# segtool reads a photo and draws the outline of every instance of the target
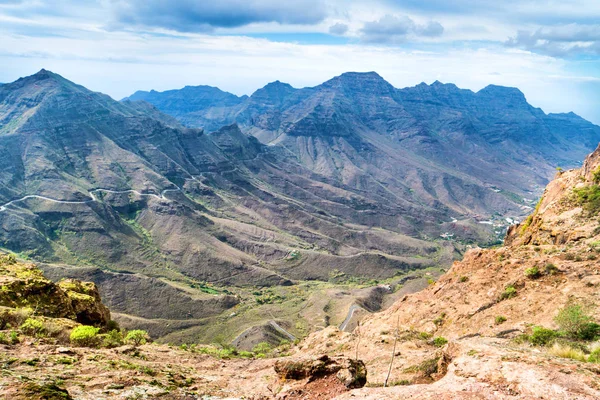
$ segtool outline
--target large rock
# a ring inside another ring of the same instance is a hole
[[[278,376],[284,380],[307,380],[307,383],[323,378],[334,375],[345,387],[350,389],[363,387],[366,383],[367,377],[367,372],[363,361],[346,358],[331,358],[325,355],[318,358],[294,359],[281,360],[276,362],[274,368]]]
[[[34,265],[17,262],[12,255],[0,255],[0,306],[12,309],[29,308],[33,314],[51,318],[66,318],[88,325],[105,326],[110,319],[110,313],[108,309],[102,302],[95,284],[88,282],[82,282],[74,280],[68,280],[55,284],[44,276],[42,272]]]

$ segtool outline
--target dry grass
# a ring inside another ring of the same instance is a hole
[[[568,345],[556,343],[549,349],[549,353],[558,357],[571,359],[584,362],[587,361],[586,355],[579,349],[574,348]]]

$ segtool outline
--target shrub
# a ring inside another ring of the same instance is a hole
[[[422,363],[418,365],[417,370],[421,371],[425,376],[430,376],[438,372],[438,365],[439,357],[438,357],[423,361]]]
[[[42,336],[45,332],[45,328],[43,323],[41,320],[34,318],[27,318],[20,327],[21,330],[24,334],[32,336]]]
[[[600,348],[597,348],[591,352],[588,358],[588,362],[599,363],[600,363]]]
[[[77,346],[88,347],[94,347],[98,345],[99,339],[97,335],[99,328],[91,326],[78,326],[71,331],[70,337],[71,343]]]
[[[112,320],[109,320],[106,326],[106,332],[109,332],[114,330],[119,331],[121,330],[119,325],[116,321]]]
[[[539,268],[536,266],[535,266],[525,270],[525,276],[530,279],[536,279],[540,277],[541,275]]]
[[[549,263],[545,265],[545,273],[549,275],[554,275],[558,273],[559,271],[559,270],[555,264]]]
[[[600,209],[600,187],[597,184],[575,189],[574,188],[574,193],[576,202],[584,208],[588,213],[593,214],[597,213]]]
[[[448,343],[448,340],[445,338],[440,336],[433,339],[433,345],[437,347],[442,347]]]
[[[507,286],[502,294],[501,293],[500,299],[502,300],[509,299],[516,296],[517,295],[517,291],[515,287],[511,285],[509,286]]]
[[[428,340],[433,336],[429,333],[425,332],[420,332],[418,335],[420,339],[424,340]]]
[[[149,336],[147,332],[143,330],[132,330],[127,333],[125,340],[127,343],[131,343],[135,346],[137,346],[145,344],[149,340]]]
[[[271,347],[269,343],[265,342],[260,342],[262,343],[259,343],[252,349],[253,353],[257,354],[263,354],[263,355],[268,353],[271,351]]]
[[[561,331],[567,336],[573,339],[586,340],[594,340],[600,333],[600,325],[594,322],[592,316],[589,315],[581,304],[574,303],[570,303],[560,310],[558,314],[555,318],[555,322],[559,325]]]
[[[583,351],[564,344],[555,343],[549,350],[550,354],[563,358],[567,358],[572,359],[579,361],[586,362],[586,357]]]
[[[498,325],[502,324],[502,323],[506,322],[507,318],[503,316],[496,316],[495,319],[495,324]]]
[[[103,335],[103,346],[109,348],[119,347],[120,346],[124,344],[124,338],[122,333],[118,330],[112,330],[107,333],[108,334]]]
[[[552,342],[558,337],[558,333],[550,329],[545,328],[540,326],[535,326],[532,330],[532,334],[528,338],[529,342],[534,345],[539,346],[546,346]]]
[[[464,283],[468,281],[469,280],[468,276],[461,276],[460,279],[459,279],[461,283]]]
[[[245,358],[253,358],[254,354],[252,352],[246,351],[240,351],[239,354],[240,357]]]

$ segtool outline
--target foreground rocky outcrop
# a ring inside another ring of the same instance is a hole
[[[57,318],[70,319],[82,324],[91,325],[102,327],[107,325],[110,320],[110,311],[102,302],[97,288],[94,283],[74,280],[63,280],[56,284],[44,276],[41,270],[34,265],[17,262],[14,256],[0,254],[0,307],[14,311],[24,309],[30,310],[31,314],[51,318]]]

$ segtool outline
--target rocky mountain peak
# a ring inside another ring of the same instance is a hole
[[[321,86],[326,88],[346,91],[350,93],[354,93],[359,92],[364,94],[369,93],[385,94],[393,92],[394,90],[393,86],[375,72],[346,72],[325,82]]]
[[[493,99],[495,101],[503,101],[514,104],[526,105],[529,106],[525,97],[524,93],[519,90],[518,88],[501,86],[497,85],[488,85],[475,94],[479,96]]]
[[[250,98],[254,101],[259,102],[264,102],[265,104],[278,105],[282,104],[288,96],[295,92],[297,89],[293,88],[290,84],[282,82],[278,80],[267,84],[267,85],[253,93]]]

